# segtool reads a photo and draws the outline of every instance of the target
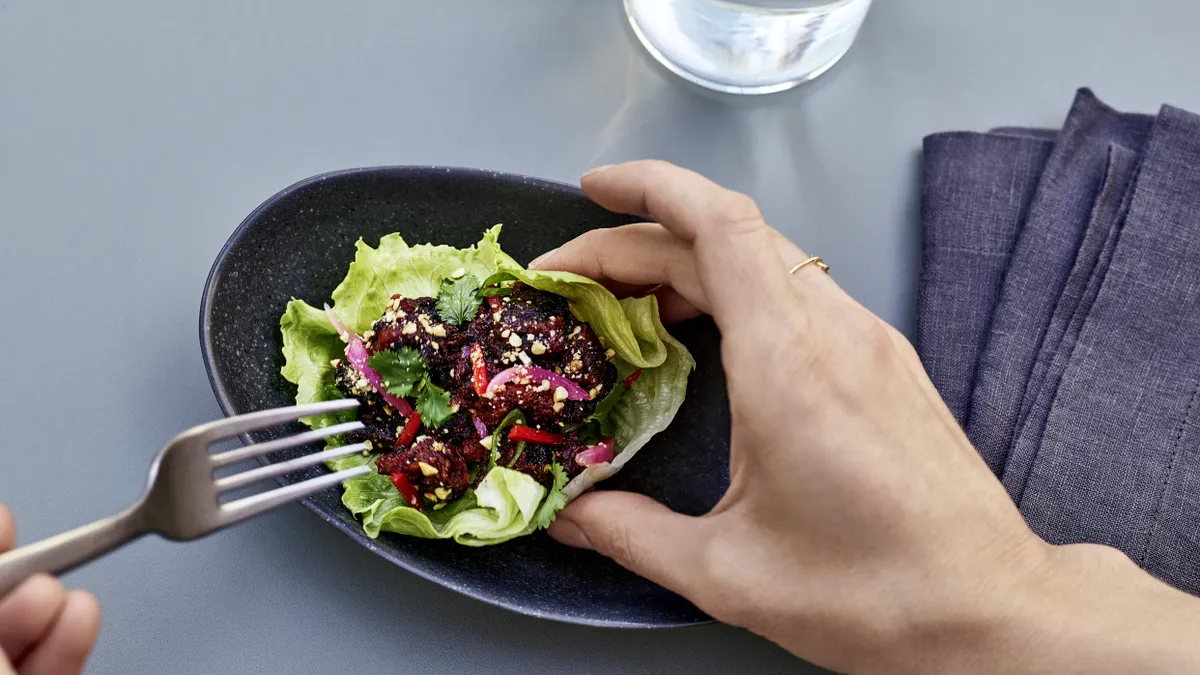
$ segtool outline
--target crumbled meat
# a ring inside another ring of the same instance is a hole
[[[379,457],[375,464],[380,473],[390,475],[401,471],[409,481],[428,502],[433,503],[450,501],[462,495],[470,485],[470,471],[464,458],[460,455],[450,451],[449,447],[429,436],[424,436],[417,439],[411,447]]]
[[[357,371],[344,358],[335,369],[335,385],[344,395],[359,400],[358,420],[364,424],[364,428],[347,434],[347,440],[350,444],[370,440],[374,450],[391,450],[395,444],[398,432],[396,427],[404,425],[404,418],[387,404],[381,395],[368,385],[364,388],[357,385],[362,378]]]
[[[435,437],[450,444],[457,444],[469,440],[478,440],[479,436],[469,412],[461,411],[452,415],[443,425],[432,432]]]
[[[550,467],[552,462],[557,461],[568,475],[573,477],[585,469],[575,461],[575,456],[589,447],[580,441],[576,433],[567,433],[561,445],[549,445],[526,443],[520,455],[516,456],[517,444],[504,437],[500,450],[499,464],[527,474],[542,482],[551,480]]]
[[[469,413],[460,411],[451,416],[443,426],[432,431],[433,436],[444,443],[449,448],[451,453],[459,455],[470,464],[477,464],[486,461],[490,453],[479,441],[479,436]]]
[[[529,426],[566,435],[562,445],[526,444],[520,456],[516,456],[516,445],[503,433],[498,450],[499,464],[527,474],[546,484],[551,480],[550,467],[556,460],[571,477],[583,470],[573,457],[586,448],[569,426],[584,420],[617,383],[617,370],[609,361],[610,353],[588,325],[576,319],[565,299],[515,282],[509,296],[487,298],[471,321],[459,327],[443,321],[432,298],[407,299],[394,296],[366,336],[368,348],[373,352],[411,347],[418,350],[429,366],[432,381],[449,392],[456,411],[441,427],[431,428],[426,424],[410,447],[394,447],[405,421],[347,361],[341,360],[335,368],[335,385],[343,394],[360,400],[358,415],[366,428],[349,435],[351,441],[371,440],[373,452],[386,453],[377,457],[376,468],[382,475],[402,472],[428,503],[435,506],[461,496],[474,478],[479,480],[492,452],[480,441],[476,418],[491,432],[514,408],[522,411]],[[590,400],[571,401],[550,382],[513,380],[497,389],[492,395],[480,396],[473,378],[474,366],[469,355],[474,345],[480,346],[489,382],[499,373],[515,366],[534,366],[565,376],[590,393]]]
[[[580,441],[577,434],[569,434],[563,446],[558,446],[556,454],[559,463],[567,474],[572,477],[583,471],[584,467],[578,464],[575,459],[575,456],[591,447]]]
[[[515,470],[531,476],[540,482],[546,482],[550,477],[550,469],[551,463],[554,459],[554,446],[526,443],[524,450],[511,466]]]
[[[393,298],[384,316],[373,325],[374,336],[369,346],[373,351],[396,350],[406,347],[416,348],[435,372],[446,365],[455,353],[460,332],[456,327],[443,321],[436,308],[436,300],[432,298],[408,299]]]

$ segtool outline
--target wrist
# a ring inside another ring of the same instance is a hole
[[[1077,667],[1086,663],[1088,673],[1200,673],[1200,601],[1152,577],[1121,552],[1112,547],[1078,544],[1053,548],[1050,574],[1035,591],[1040,599],[1032,605],[1031,624],[1040,634],[1032,637],[1057,664]]]
[[[880,652],[888,658],[869,672],[936,673],[968,674],[1027,672],[1014,664],[1014,656],[1027,652],[1026,633],[1030,631],[1031,616],[1042,620],[1049,615],[1043,609],[1046,588],[1053,586],[1059,564],[1055,549],[1026,530],[1004,545],[989,551],[975,551],[968,557],[951,560],[940,574],[931,575],[928,586],[910,605],[887,647]]]
[[[1156,580],[1115,549],[1091,545],[1051,546],[1038,541],[989,567],[982,578],[962,582],[934,601],[921,618],[913,622],[906,647],[898,650],[904,657],[883,670],[928,673],[1051,673],[1074,672],[1101,673],[1165,673],[1200,672],[1200,601]]]

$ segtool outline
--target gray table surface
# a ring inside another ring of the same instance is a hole
[[[589,166],[648,156],[672,160],[758,198],[769,220],[808,249],[826,256],[844,286],[878,314],[911,333],[919,248],[917,153],[923,134],[951,128],[1057,124],[1078,86],[1087,85],[1118,107],[1153,111],[1163,101],[1200,109],[1193,64],[1200,62],[1200,4],[1183,0],[879,1],[855,49],[835,71],[799,91],[764,99],[729,100],[700,95],[651,64],[627,34],[617,0],[432,0],[337,2],[282,0],[191,2],[0,0],[0,292],[3,296],[0,353],[6,354],[0,397],[0,430],[5,438],[0,493],[19,518],[23,543],[118,510],[139,493],[150,456],[175,432],[219,415],[201,363],[197,339],[198,302],[212,260],[238,221],[273,192],[311,174],[344,167],[387,164],[468,165],[572,181]],[[758,637],[722,625],[658,632],[623,632],[568,626],[522,617],[456,595],[389,566],[295,505],[188,546],[149,538],[69,576],[68,583],[93,589],[105,608],[105,624],[88,673],[554,673],[816,673]]]

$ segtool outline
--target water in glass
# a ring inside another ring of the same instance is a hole
[[[780,91],[812,79],[825,72],[846,54],[855,38],[871,4],[868,0],[624,0],[627,15],[635,33],[652,55],[673,72],[701,86],[729,93],[756,94]]]

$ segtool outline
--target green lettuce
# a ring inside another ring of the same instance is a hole
[[[597,282],[571,273],[527,270],[502,251],[498,242],[501,226],[489,229],[478,244],[463,250],[441,245],[408,245],[399,234],[384,235],[376,249],[359,240],[355,258],[343,282],[332,292],[333,310],[350,329],[362,335],[377,320],[393,293],[409,297],[438,297],[448,276],[488,279],[498,274],[510,275],[531,286],[567,298],[578,318],[589,323],[616,354],[613,361],[622,377],[641,367],[643,373],[612,410],[616,455],[613,462],[594,466],[569,481],[561,466],[553,465],[554,484],[548,489],[527,475],[499,466],[491,468],[479,487],[439,510],[419,511],[408,505],[388,477],[373,472],[344,482],[343,504],[362,521],[365,532],[373,538],[384,532],[456,541],[468,545],[494,545],[548,526],[564,504],[624,466],[654,435],[667,428],[682,403],[694,361],[684,346],[669,335],[660,322],[656,297],[619,300]],[[285,360],[282,375],[297,386],[297,403],[319,402],[335,396],[332,361],[344,356],[344,345],[322,310],[292,298],[281,320]],[[329,462],[333,471],[373,462],[372,458],[356,455]],[[337,422],[332,415],[305,420],[316,429]]]

